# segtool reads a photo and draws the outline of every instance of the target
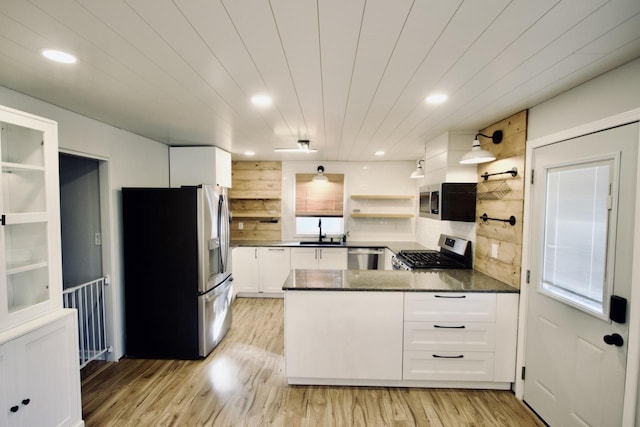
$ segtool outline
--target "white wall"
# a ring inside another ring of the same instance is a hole
[[[415,161],[397,162],[340,162],[318,161],[282,161],[282,240],[296,240],[300,238],[295,235],[295,173],[315,173],[319,165],[325,166],[325,174],[345,174],[345,230],[349,230],[349,239],[356,241],[413,241],[415,232],[415,216],[417,212],[417,195],[418,189],[417,180],[408,177],[415,168]],[[413,219],[378,219],[352,218],[348,215],[354,208],[374,212],[409,212],[415,215]],[[355,201],[349,197],[353,195],[414,195],[414,199],[406,201]]]
[[[168,146],[69,111],[0,86],[0,104],[19,110],[54,120],[58,122],[58,141],[61,149],[94,158],[98,158],[107,162],[110,183],[109,206],[110,218],[102,218],[103,223],[110,231],[108,241],[107,234],[103,235],[103,242],[110,250],[110,266],[105,265],[104,274],[108,274],[112,280],[106,300],[109,305],[107,310],[113,321],[108,331],[108,343],[112,345],[114,350],[110,357],[116,360],[122,356],[124,351],[123,322],[123,292],[121,198],[121,187],[126,186],[169,186]]]
[[[568,129],[640,107],[640,58],[615,69],[530,109],[528,113],[527,139],[532,140],[563,130]]]
[[[475,132],[446,132],[441,135],[425,143],[425,177],[419,180],[419,186],[447,182],[477,182],[477,165],[460,165],[459,161],[462,156],[471,149]],[[475,234],[476,228],[475,223],[471,223],[455,221],[442,221],[418,217],[416,224],[415,240],[419,243],[433,249],[437,249],[438,239],[442,233],[464,238],[472,242],[472,249],[475,250]]]
[[[611,71],[530,109],[528,116],[528,139],[532,140],[600,120],[635,109],[640,108],[640,59],[636,59]],[[632,289],[631,310],[638,309],[638,292],[640,292],[640,283],[633,282]],[[629,375],[635,375],[634,380],[637,380],[638,370],[638,361],[630,357],[627,362]],[[631,351],[631,341],[638,338],[638,334],[632,332],[633,324],[630,328],[630,353]],[[640,409],[640,389],[636,395],[636,407]],[[634,265],[640,263],[640,254],[634,254]],[[640,425],[640,414],[636,413],[635,425]],[[636,221],[635,227],[640,226]]]

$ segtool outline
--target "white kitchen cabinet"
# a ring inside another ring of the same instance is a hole
[[[0,107],[0,152],[2,173],[0,194],[0,331],[4,330],[62,307],[59,204],[57,133],[57,123],[4,107]]]
[[[309,379],[330,378],[334,380],[400,380],[402,373],[403,294],[399,292],[347,292],[325,291],[287,291],[286,295],[285,312],[285,339],[286,375],[290,384],[301,383],[308,384]]]
[[[279,296],[283,295],[282,286],[290,272],[290,249],[279,247],[235,247],[233,251],[233,265],[234,289],[237,296]]]
[[[290,263],[290,248],[266,247],[261,247],[259,252],[260,260],[261,279],[262,292],[267,293],[274,293],[283,294],[282,287],[291,270]]]
[[[316,247],[299,247],[291,249],[291,269],[336,269],[343,270],[347,269],[347,262],[348,260],[346,248]]]
[[[82,425],[81,413],[77,315],[76,311],[62,308],[60,222],[58,162],[57,123],[43,118],[0,106],[0,165],[2,172],[0,191],[0,407],[0,425],[61,426]]]
[[[322,290],[286,290],[285,295],[285,367],[288,384],[470,388],[475,389],[509,389],[515,380],[515,367],[518,301],[518,293],[470,292],[422,292],[336,291],[326,288]]]
[[[433,293],[405,293],[403,378],[407,380],[448,381],[459,381],[464,383],[483,382],[504,383],[505,387],[515,380],[515,361],[518,294],[484,293]]]
[[[231,188],[232,181],[231,174],[231,154],[217,147],[211,146],[198,146],[196,147],[170,147],[170,187],[176,187],[205,184],[216,185],[223,187]]]
[[[3,410],[0,414],[0,426],[82,426],[79,368],[77,345],[78,336],[76,310],[65,310],[41,317],[37,320],[0,334],[0,406]]]
[[[258,293],[260,290],[260,261],[258,255],[259,247],[235,247],[232,251],[232,270],[234,293]]]

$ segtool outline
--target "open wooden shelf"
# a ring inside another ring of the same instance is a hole
[[[356,218],[412,218],[415,216],[412,214],[408,214],[386,213],[351,213],[351,217]]]
[[[279,213],[257,212],[245,211],[243,212],[232,212],[233,218],[280,218],[281,215]]]
[[[414,199],[414,195],[351,195],[351,199],[361,199],[382,200],[409,200]]]

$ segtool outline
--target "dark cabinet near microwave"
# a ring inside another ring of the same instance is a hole
[[[420,190],[420,198],[419,215],[423,217],[441,220],[459,221],[466,222],[475,222],[476,212],[476,183],[442,183],[421,187]]]

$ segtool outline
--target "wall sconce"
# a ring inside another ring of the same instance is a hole
[[[320,165],[320,166],[317,167],[317,170],[318,174],[312,178],[312,181],[315,182],[328,182],[328,178],[324,175],[324,167]]]
[[[480,148],[480,143],[478,139],[481,136],[487,138],[491,138],[494,144],[499,144],[502,140],[503,136],[503,132],[501,130],[497,130],[490,136],[479,133],[477,133],[473,142],[471,151],[470,151],[463,155],[460,161],[461,164],[476,164],[483,163],[495,160],[495,156],[491,152],[484,150]]]
[[[422,165],[423,162],[424,164],[424,160],[418,160],[417,162],[417,166],[416,170],[411,173],[410,178],[414,179],[423,178],[424,176],[424,171]]]

